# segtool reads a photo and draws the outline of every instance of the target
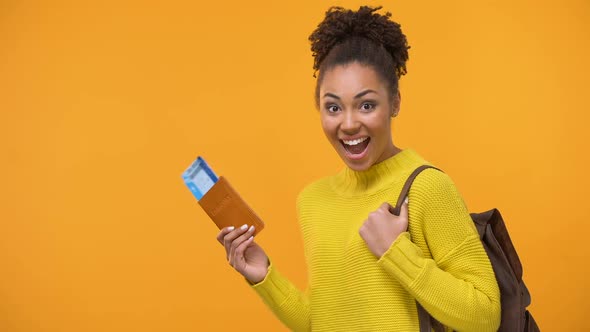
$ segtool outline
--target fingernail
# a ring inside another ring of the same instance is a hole
[[[229,228],[228,226],[228,231],[230,231],[234,230],[235,227],[234,226],[230,226]]]
[[[252,236],[247,240],[252,240],[254,236]]]
[[[406,195],[405,202],[407,205],[409,203],[409,199]]]
[[[251,227],[250,225],[249,231],[253,231],[254,229],[254,225],[252,225]]]
[[[241,230],[245,230],[249,227],[247,226],[249,225],[245,224],[241,226]]]

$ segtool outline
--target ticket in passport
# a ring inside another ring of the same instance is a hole
[[[201,156],[198,157],[187,169],[182,176],[185,183],[196,198],[199,201],[213,186],[218,180],[217,176],[212,170]]]
[[[264,222],[250,207],[230,184],[224,176],[217,176],[200,155],[187,169],[182,175],[183,180],[189,189],[196,198],[199,204],[208,215],[220,229],[230,226],[239,227],[244,224],[255,226],[254,236],[264,228]]]

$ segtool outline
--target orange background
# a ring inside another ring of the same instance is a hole
[[[302,289],[306,283],[306,270],[295,212],[295,195],[311,180],[340,171],[343,164],[324,137],[313,104],[312,58],[307,38],[332,3],[355,9],[361,4],[382,4],[358,1],[140,2],[1,1],[0,5],[0,140],[2,154],[0,204],[0,331],[118,331],[285,330],[225,260],[223,249],[214,239],[217,232],[179,177],[198,154],[203,155],[217,173],[226,176],[265,220],[268,228],[257,239],[284,274]],[[383,3],[401,25],[411,44],[408,73],[401,81],[402,109],[393,126],[394,140],[401,148],[411,147],[451,175],[472,212],[497,207],[503,213],[525,268],[525,279],[533,295],[532,311],[544,331],[587,331],[588,296],[588,187],[589,115],[590,3],[586,1],[399,1]]]

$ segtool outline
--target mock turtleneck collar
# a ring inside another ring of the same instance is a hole
[[[351,169],[347,166],[337,174],[332,177],[331,185],[337,193],[346,196],[365,195],[374,193],[403,176],[406,176],[417,167],[424,164],[431,164],[420,156],[417,152],[410,148],[406,148],[387,159],[371,166],[369,169],[362,171],[356,171]]]

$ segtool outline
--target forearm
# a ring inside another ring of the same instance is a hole
[[[408,292],[434,317],[445,325],[459,331],[496,331],[500,322],[500,299],[496,281],[488,261],[486,265],[487,256],[483,257],[477,245],[478,238],[466,239],[462,246],[457,248],[457,260],[452,253],[448,256],[454,262],[447,264],[443,262],[438,265],[434,260],[423,257],[421,249],[409,240],[409,233],[402,233],[383,256],[377,261],[381,266],[405,287]]]
[[[310,317],[309,300],[308,295],[300,290],[277,270],[271,260],[266,277],[261,282],[250,285],[279,319],[289,328],[294,331],[310,331]]]

